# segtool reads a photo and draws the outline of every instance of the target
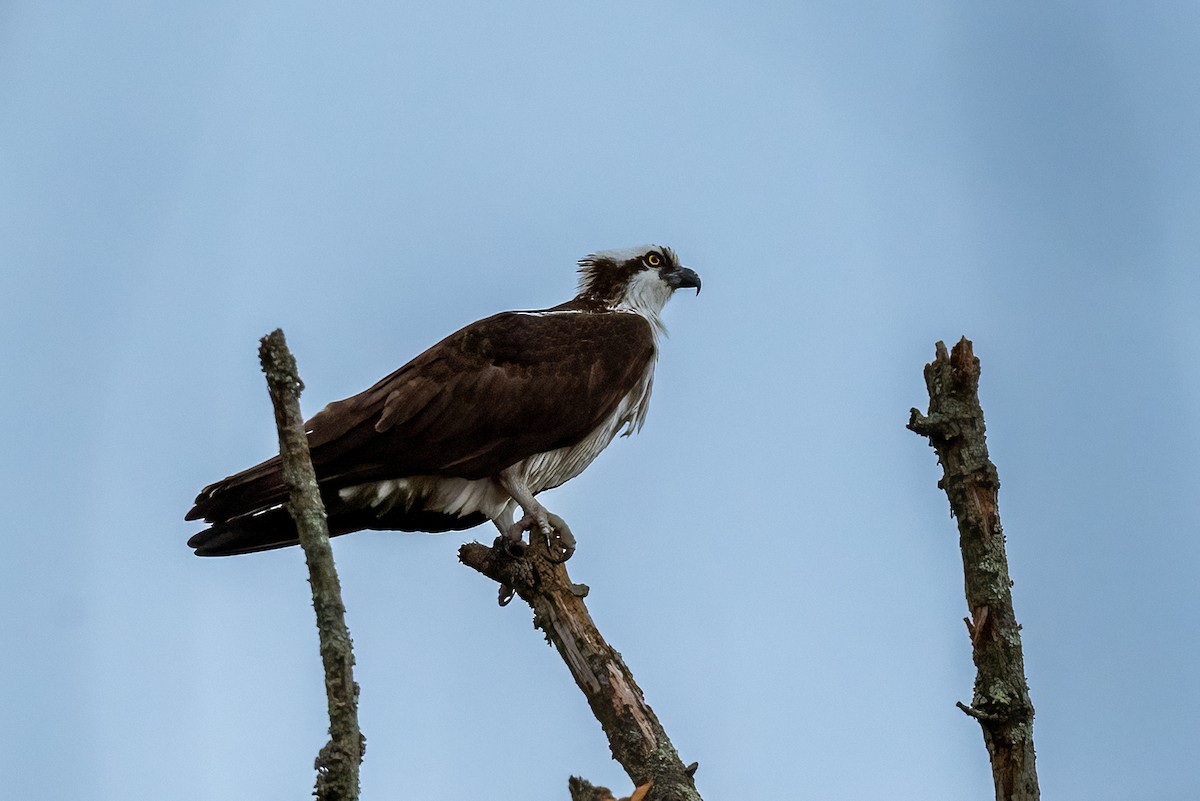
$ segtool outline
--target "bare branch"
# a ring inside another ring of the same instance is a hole
[[[991,761],[997,801],[1038,801],[1040,794],[1036,774],[1032,727],[1034,712],[1026,682],[1020,632],[1013,610],[1009,572],[998,508],[999,477],[987,453],[984,419],[978,396],[980,364],[965,336],[949,354],[943,342],[937,342],[935,359],[924,371],[930,402],[927,416],[912,408],[908,429],[928,438],[945,472],[939,486],[947,492],[953,516],[957,519],[964,567],[966,598],[971,617],[966,619],[977,674],[971,706],[959,702],[957,706],[980,723]]]
[[[319,634],[320,650],[324,667],[331,740],[323,747],[315,761],[317,776],[315,796],[320,801],[357,801],[359,794],[359,769],[365,745],[359,726],[357,708],[358,686],[354,681],[352,643],[345,621],[345,610],[329,540],[326,517],[311,460],[298,399],[303,388],[294,359],[288,348],[282,331],[278,329],[261,339],[259,355],[273,403],[279,438],[284,479],[289,491],[288,509],[295,522],[308,567]]]
[[[535,544],[520,558],[507,555],[499,539],[491,548],[475,542],[461,546],[458,556],[463,563],[500,583],[502,600],[511,593],[518,595],[533,608],[535,626],[543,631],[563,659],[608,738],[613,757],[622,765],[637,789],[634,797],[648,801],[701,801],[692,777],[695,768],[685,767],[619,653],[606,642],[595,625],[583,601],[588,587],[572,583],[564,565],[552,562],[545,542],[534,536]],[[572,779],[572,798],[588,798],[587,792],[596,790],[582,780]]]

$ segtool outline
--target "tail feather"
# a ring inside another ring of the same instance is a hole
[[[298,544],[299,540],[294,521],[284,506],[280,505],[258,513],[242,515],[229,520],[215,522],[208,528],[192,536],[187,543],[198,556],[229,556],[282,548]],[[421,510],[391,510],[381,515],[372,509],[347,509],[333,493],[322,493],[328,512],[328,528],[331,537],[363,530],[386,530],[440,532],[470,528],[486,521],[486,516],[478,512],[460,516]]]
[[[283,480],[281,462],[278,456],[205,487],[196,498],[194,506],[185,517],[186,520],[204,519],[213,522],[224,521],[240,515],[274,506],[286,500],[287,490]]]
[[[187,543],[198,556],[228,556],[281,548],[300,544],[294,520],[283,505],[265,511],[237,517],[230,520],[217,522],[208,528],[192,536]],[[333,514],[327,519],[330,537],[364,529],[370,521],[366,516],[358,514]]]
[[[294,522],[287,510],[281,507],[255,515],[249,515],[229,521],[216,523],[191,537],[187,544],[199,556],[225,556],[250,553],[280,548],[298,544],[298,537]]]

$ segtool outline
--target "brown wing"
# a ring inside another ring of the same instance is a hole
[[[549,312],[506,312],[477,322],[455,333],[362,393],[330,405],[306,423],[314,465],[321,486],[330,489],[363,482],[415,475],[455,476],[474,479],[492,475],[525,457],[579,442],[614,411],[621,398],[636,386],[655,354],[650,326],[639,314],[574,311],[568,305]],[[285,495],[276,458],[205,488],[188,518],[227,519],[281,502]]]

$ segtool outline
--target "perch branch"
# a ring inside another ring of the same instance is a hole
[[[618,652],[608,644],[597,629],[583,601],[587,587],[572,583],[564,565],[552,562],[545,542],[534,536],[535,542],[522,557],[509,556],[498,540],[492,548],[473,542],[461,546],[458,556],[463,563],[501,584],[501,599],[513,592],[529,604],[534,613],[534,625],[543,631],[563,659],[608,738],[613,757],[623,766],[637,790],[633,796],[646,801],[701,801],[693,780],[694,767],[685,766]],[[590,786],[576,778],[571,787],[574,798],[587,798]]]
[[[308,567],[324,670],[331,739],[321,750],[315,761],[317,776],[315,794],[318,801],[357,801],[359,794],[359,769],[365,745],[359,726],[357,709],[358,687],[354,681],[352,643],[345,621],[345,610],[329,540],[327,523],[311,460],[298,399],[303,388],[294,358],[288,349],[282,330],[277,329],[261,339],[259,354],[273,404],[279,437],[284,480],[289,490],[288,510],[295,522]]]
[[[1041,797],[1036,774],[1032,728],[1034,713],[1025,675],[1020,633],[1013,609],[1009,571],[998,507],[999,474],[988,456],[983,412],[978,397],[980,363],[973,353],[972,344],[964,336],[949,354],[943,342],[937,342],[935,359],[923,370],[931,403],[926,416],[912,408],[908,429],[928,438],[945,472],[939,486],[945,490],[958,525],[964,567],[966,600],[972,617],[966,619],[977,673],[971,706],[958,702],[960,710],[979,721],[991,762],[997,801],[1036,801]]]

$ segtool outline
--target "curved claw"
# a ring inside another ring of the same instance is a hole
[[[546,517],[552,528],[552,532],[548,538],[549,552],[549,560],[556,564],[561,564],[570,559],[576,549],[577,541],[566,522],[560,517],[547,511]]]
[[[500,607],[505,607],[512,601],[515,595],[515,589],[505,584],[500,584],[498,603]]]
[[[556,555],[555,550],[551,550],[548,555],[549,561],[554,564],[560,564],[564,563],[571,558],[575,550],[574,546],[567,544],[561,544],[558,549],[558,555]],[[552,541],[551,546],[557,543],[561,543],[561,538],[555,537]]]

